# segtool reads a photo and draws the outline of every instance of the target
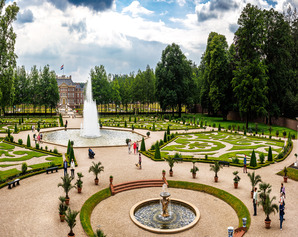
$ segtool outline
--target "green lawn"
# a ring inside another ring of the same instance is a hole
[[[223,160],[231,162],[233,158],[237,157],[239,159],[239,163],[243,165],[243,159],[246,154],[247,158],[247,163],[249,163],[253,148],[255,151],[258,160],[260,154],[264,153],[266,161],[269,147],[270,145],[272,147],[273,155],[274,156],[281,152],[284,145],[284,141],[264,139],[252,136],[245,136],[237,134],[232,133],[218,132],[205,132],[207,133],[182,134],[177,136],[176,140],[168,144],[161,149],[161,155],[164,159],[168,155],[173,155],[177,152],[181,154],[183,158],[186,156],[195,159],[204,159],[207,154],[209,159],[216,160]]]
[[[37,169],[41,169],[49,167],[51,162],[52,162],[56,165],[60,166],[62,162],[62,157],[49,155],[42,152],[35,151],[21,147],[17,150],[15,150],[15,146],[1,141],[0,146],[0,180],[3,182],[13,176],[21,174],[21,169],[19,165],[23,163],[32,159],[36,159],[32,162],[36,162],[36,164],[28,165],[28,171]],[[45,160],[41,159],[46,156]]]

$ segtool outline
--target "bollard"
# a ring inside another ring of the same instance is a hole
[[[228,227],[228,237],[233,237],[234,228],[232,227]]]
[[[246,216],[245,218],[242,218],[243,226],[244,227],[246,227],[247,220]]]

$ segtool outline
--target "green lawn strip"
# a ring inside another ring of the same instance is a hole
[[[13,155],[9,154],[9,152],[4,150],[0,150],[0,158],[3,154],[7,157],[16,157]],[[11,149],[10,151],[12,151]]]
[[[90,220],[93,209],[102,201],[107,198],[111,196],[111,193],[110,188],[106,188],[96,193],[89,198],[83,205],[80,212],[80,218],[81,224],[85,232],[88,236],[92,237],[94,236],[94,232],[91,225],[91,221]]]
[[[209,141],[207,142],[212,143],[216,146],[205,149],[182,149],[186,146],[178,145],[169,145],[165,147],[162,148],[163,151],[169,151],[186,152],[207,152],[219,150],[225,148],[225,145],[220,142],[214,141]],[[189,147],[195,147],[196,145],[197,144],[193,144],[193,145]],[[179,143],[179,139],[178,140],[177,138],[176,143]],[[202,141],[203,143],[207,141]]]
[[[33,158],[34,157],[41,157],[46,155],[43,153],[41,153],[33,151],[14,151],[13,153],[17,155],[22,155],[26,154],[27,155],[17,158],[0,158],[0,162],[5,162],[9,161],[7,162],[21,161],[25,161]]]
[[[251,149],[249,150],[257,149],[265,146],[263,145],[259,145],[245,146],[239,146],[235,145],[230,149],[227,151],[240,150],[246,150]]]
[[[21,173],[21,171],[15,168],[7,170],[4,171],[0,171],[0,178],[1,180],[5,180],[10,177],[13,176],[14,176]]]
[[[14,166],[14,164],[6,164],[4,165],[0,165],[0,167],[4,168],[7,167]]]
[[[292,179],[293,180],[298,181],[298,169],[287,167],[287,172],[288,170],[287,174],[288,178]],[[278,171],[277,175],[284,176],[284,172],[283,170],[279,172]]]
[[[237,214],[239,222],[238,227],[242,227],[242,218],[246,217],[247,219],[247,230],[249,229],[251,221],[250,214],[247,208],[241,200],[229,193],[223,190],[207,185],[201,184],[182,181],[176,181],[168,180],[169,187],[172,188],[190,189],[191,190],[207,193],[216,197],[224,201],[228,204],[234,209]]]
[[[51,166],[52,161],[56,166],[61,168],[62,167],[62,163],[63,161],[62,157],[48,157],[45,159],[50,161],[51,162],[47,162],[31,165],[27,166],[33,169],[45,169]]]
[[[12,150],[16,147],[14,145],[5,143],[3,142],[1,142],[0,145],[0,149],[11,150]]]

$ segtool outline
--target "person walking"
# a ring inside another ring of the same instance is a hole
[[[128,145],[128,154],[131,154],[131,140],[129,140]]]
[[[283,193],[284,195],[285,198],[285,188],[282,182],[281,184],[280,193]]]
[[[142,169],[141,163],[142,163],[141,153],[139,153],[139,168]]]
[[[284,218],[284,213],[285,215],[284,208],[285,208],[284,204],[280,204],[279,207],[279,212],[280,226],[280,230],[282,230],[282,225]]]
[[[71,170],[71,177],[74,178],[75,166],[74,160],[72,158],[70,166]]]
[[[65,159],[63,163],[64,173],[64,177],[67,173],[67,169],[68,165],[66,159]]]
[[[133,143],[134,154],[136,154],[136,142]]]
[[[257,187],[255,187],[254,190],[253,197],[253,201],[254,215],[252,216],[256,216],[257,214],[257,198],[258,194],[257,191]]]
[[[246,156],[245,154],[244,160],[243,173],[247,173],[247,166],[246,161],[247,163]]]
[[[137,140],[136,145],[136,151],[138,154],[139,148],[139,142]]]

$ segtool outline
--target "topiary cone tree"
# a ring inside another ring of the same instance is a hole
[[[167,131],[167,135],[170,135],[170,126],[168,124]]]
[[[161,159],[160,148],[159,150],[159,145],[160,144],[156,143],[155,148],[155,153],[154,158],[157,160]]]
[[[167,141],[167,132],[165,132],[164,135],[164,143],[168,142]]]
[[[141,143],[140,151],[146,151],[145,142],[144,143],[144,138],[143,136]]]
[[[31,147],[30,137],[28,133],[27,140],[27,147]]]
[[[271,163],[272,159],[272,151],[271,146],[269,146],[268,155],[268,161],[270,161]]]
[[[250,161],[250,166],[255,167],[257,166],[256,156],[254,150],[253,150]]]

